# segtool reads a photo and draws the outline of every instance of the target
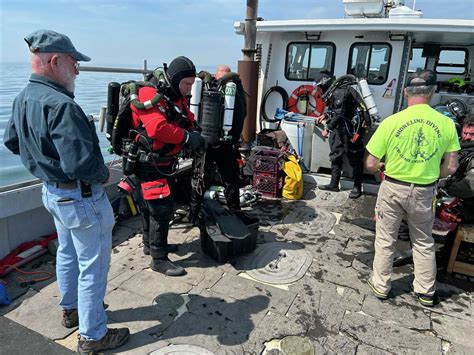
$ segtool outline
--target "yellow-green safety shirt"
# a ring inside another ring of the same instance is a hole
[[[366,148],[370,154],[379,159],[385,158],[385,174],[395,179],[411,183],[422,184],[429,184],[439,179],[441,161],[444,154],[460,150],[459,142],[454,123],[451,119],[438,112],[426,104],[416,104],[400,112],[392,115],[383,120],[368,143]]]

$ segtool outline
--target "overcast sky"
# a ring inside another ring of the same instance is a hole
[[[198,66],[211,66],[221,63],[228,63],[234,68],[242,56],[243,37],[234,34],[233,23],[245,19],[246,0],[63,0],[0,0],[0,62],[25,62],[29,61],[27,47],[23,38],[34,30],[43,28],[65,33],[71,38],[77,49],[92,58],[90,65],[125,65],[131,67],[142,67],[144,58],[148,60],[150,67],[157,66],[179,55],[185,55],[192,59]],[[269,20],[319,18],[344,18],[343,0],[259,0],[258,15]],[[474,0],[417,0],[415,8],[423,10],[425,18],[447,18],[474,19]],[[406,0],[405,5],[412,7],[414,0]]]

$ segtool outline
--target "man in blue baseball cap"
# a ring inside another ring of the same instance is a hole
[[[79,327],[78,353],[87,354],[117,348],[129,338],[129,328],[107,329],[107,316],[103,304],[110,261],[114,220],[113,211],[102,184],[109,178],[109,172],[101,153],[93,119],[88,118],[74,99],[75,78],[79,74],[77,61],[90,61],[89,57],[77,51],[71,41],[66,35],[49,30],[37,30],[25,38],[31,54],[32,73],[28,84],[14,100],[11,117],[5,129],[4,144],[15,154],[19,154],[24,165],[31,173],[43,182],[42,192],[43,204],[53,217],[57,231],[59,244],[56,269],[58,284],[61,296],[60,305],[63,310],[62,325],[68,328]]]

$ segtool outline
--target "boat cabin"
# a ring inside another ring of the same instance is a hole
[[[445,104],[448,99],[457,98],[463,101],[472,113],[474,109],[474,84],[471,80],[471,72],[474,62],[474,21],[450,19],[424,19],[422,13],[401,5],[401,1],[365,0],[345,0],[346,19],[329,19],[256,21],[257,36],[256,40],[257,56],[260,66],[259,74],[257,108],[257,128],[275,128],[275,123],[269,123],[265,118],[273,118],[277,108],[282,108],[284,97],[277,90],[267,91],[276,86],[284,89],[288,96],[301,85],[312,85],[317,74],[325,70],[337,77],[351,73],[359,79],[366,79],[376,103],[380,120],[404,108],[403,88],[409,74],[419,69],[433,69],[437,74],[438,88],[431,102],[432,106]],[[313,172],[330,167],[328,142],[321,137],[321,127],[315,126],[311,139],[305,140],[305,165]],[[237,22],[234,26],[237,33],[243,33],[244,23]],[[377,128],[376,122],[370,130]]]

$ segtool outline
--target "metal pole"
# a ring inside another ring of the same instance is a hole
[[[244,54],[243,61],[253,61],[256,50],[256,23],[258,7],[258,0],[247,0],[246,15],[245,23],[244,46],[242,50]]]
[[[258,78],[258,62],[254,60],[256,51],[256,24],[258,4],[258,0],[247,0],[244,37],[243,60],[238,62],[238,71],[241,77],[243,86],[247,96],[247,115],[244,121],[244,125],[241,138],[242,138],[242,148],[246,149],[250,149],[250,142],[255,139],[256,127],[257,98]]]
[[[152,70],[140,69],[119,68],[109,67],[84,66],[80,65],[79,70],[82,72],[94,72],[115,73],[129,73],[146,74],[154,72]]]

